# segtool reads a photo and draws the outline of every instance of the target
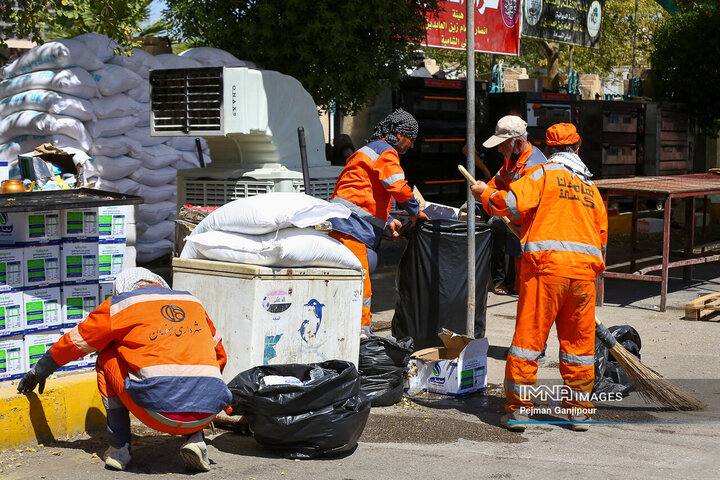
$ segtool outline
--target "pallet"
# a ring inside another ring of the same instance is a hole
[[[689,320],[701,320],[702,318],[703,311],[714,311],[712,312],[720,311],[720,292],[704,296],[687,303],[685,307],[685,315],[684,319]]]

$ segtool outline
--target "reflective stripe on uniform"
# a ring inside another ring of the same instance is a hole
[[[140,379],[146,379],[156,377],[207,377],[222,378],[220,370],[217,366],[205,365],[189,365],[170,364],[166,365],[159,365],[144,367],[138,370],[137,375]]]
[[[496,182],[501,182],[501,183],[503,186],[507,186],[507,184],[503,177],[501,176],[499,172],[495,175],[494,179],[495,177]],[[497,183],[495,184],[498,185]]]
[[[513,180],[517,180],[521,178],[522,177],[519,173],[515,172],[508,172],[508,177]]]
[[[594,365],[594,356],[585,356],[569,354],[564,352],[559,352],[559,361],[564,363],[569,364],[584,366],[590,366]]]
[[[387,178],[383,180],[381,180],[382,185],[387,189],[391,185],[396,182],[400,180],[404,180],[406,176],[402,173],[398,173],[390,176]]]
[[[540,356],[541,352],[525,349],[512,345],[509,350],[508,354],[518,358],[532,361],[536,361]]]
[[[345,206],[349,209],[359,217],[374,226],[378,228],[384,229],[386,225],[386,222],[366,211],[359,206],[347,200],[340,197],[334,197],[331,202],[339,203]]]
[[[194,302],[200,304],[200,301],[191,295],[187,294],[138,294],[140,295],[135,295],[120,301],[120,302],[112,304],[110,310],[110,315],[112,316],[116,315],[125,309],[139,303],[155,301],[160,301],[170,303],[183,301]]]
[[[113,397],[109,398],[107,397],[102,397],[102,402],[106,410],[117,409],[121,408],[125,409],[127,408],[122,402],[119,397]]]
[[[515,395],[519,396],[524,394],[523,388],[522,390],[523,385],[516,384],[506,379],[504,381],[504,386],[507,391]]]
[[[528,242],[522,244],[523,253],[537,252],[550,250],[559,251],[563,251],[587,254],[602,259],[602,253],[596,246],[575,242],[551,240],[546,240],[542,241]]]
[[[214,334],[213,341],[215,346],[220,342],[222,341],[222,338],[219,332],[217,330],[215,336]]]
[[[521,216],[517,208],[517,200],[515,195],[511,190],[506,197],[506,204],[508,209],[511,214],[511,218],[514,220],[520,220]]]
[[[79,332],[78,325],[74,326],[69,333],[69,337],[72,343],[80,350],[85,354],[94,352],[97,350],[88,344]]]
[[[374,150],[370,148],[366,145],[359,149],[357,152],[362,153],[369,157],[372,161],[376,161],[379,157],[380,153],[375,152]]]
[[[156,420],[165,425],[175,428],[180,427],[189,429],[194,428],[205,425],[211,421],[216,415],[210,415],[203,419],[186,422],[179,421],[170,419],[158,413],[151,410],[145,409],[148,414]]]
[[[544,176],[544,169],[548,167],[547,166],[543,166],[543,168],[539,169],[531,174],[530,177],[533,181],[537,181],[538,180]]]
[[[362,306],[365,307],[370,307],[371,305],[371,298],[363,298]]]

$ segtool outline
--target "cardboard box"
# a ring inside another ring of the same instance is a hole
[[[114,284],[114,281],[105,281],[101,280],[99,283],[99,303],[103,302],[112,295],[113,288]]]
[[[62,371],[73,370],[81,368],[85,368],[94,366],[97,360],[98,352],[93,352],[82,357],[76,360],[70,362],[59,369]],[[65,328],[60,331],[61,336],[69,332],[72,329]]]
[[[26,246],[44,244],[60,241],[60,212],[57,210],[47,210],[49,211],[29,212],[16,212],[0,213],[0,245],[9,245]]]
[[[430,219],[442,219],[457,220],[460,213],[460,209],[458,208],[448,206],[431,202],[426,202],[426,205],[423,211],[427,214]]]
[[[654,233],[663,232],[663,228],[664,220],[657,218],[643,218],[637,220],[637,231],[640,233]]]
[[[16,290],[22,288],[25,284],[23,269],[23,263],[24,257],[22,248],[9,248],[11,249],[0,250],[0,292]]]
[[[478,391],[485,390],[487,386],[487,352],[489,344],[486,338],[475,339],[443,329],[439,335],[445,347],[433,347],[414,352],[412,356],[417,366],[417,373],[410,377],[410,389],[420,390],[447,395],[459,396]]]
[[[24,365],[27,370],[30,370],[51,347],[54,343],[58,341],[62,335],[59,330],[50,332],[25,334],[24,338],[23,351]]]
[[[61,271],[60,278],[63,283],[75,284],[96,281],[99,279],[98,261],[98,242],[64,242],[61,247],[60,256],[60,261]]]
[[[62,306],[62,325],[65,327],[71,327],[81,322],[92,312],[97,309],[99,302],[99,287],[98,283],[87,283],[76,285],[64,285],[61,290]]]
[[[61,304],[61,292],[60,287],[48,287],[39,289],[28,289],[23,292],[24,316],[25,319],[23,327],[25,332],[39,331],[61,327],[63,322]]]
[[[133,206],[106,206],[104,207],[98,207],[98,233],[100,241],[113,240],[123,240],[127,238],[127,224],[134,223]]]
[[[125,259],[126,244],[122,242],[120,243],[102,243],[98,245],[98,255],[99,279],[105,281],[114,280],[119,273],[123,271]]]
[[[97,242],[99,237],[98,228],[98,208],[87,208],[85,209],[70,209],[61,211],[61,236],[63,240],[80,240]]]
[[[42,246],[25,247],[23,250],[24,264],[23,271],[25,287],[36,287],[52,285],[56,285],[61,282],[60,273],[60,245],[48,245]]]
[[[24,297],[23,292],[18,291],[0,293],[0,337],[9,336],[23,333],[24,329]]]
[[[0,380],[6,380],[22,377],[27,370],[23,353],[24,341],[22,336],[13,337],[0,339]]]

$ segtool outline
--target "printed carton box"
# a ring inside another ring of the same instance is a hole
[[[60,277],[62,282],[75,284],[80,283],[84,283],[98,280],[98,243],[94,242],[63,242],[60,254],[61,260],[61,273]]]
[[[70,209],[61,211],[61,236],[63,240],[74,240],[97,241],[99,236],[98,227],[98,208],[87,208],[85,209]]]
[[[29,212],[4,212],[0,213],[0,245],[12,245],[25,246],[52,243],[60,240],[60,214],[59,210],[47,210],[49,211]]]
[[[25,362],[23,352],[24,343],[22,335],[17,337],[0,338],[0,380],[7,380],[23,376],[26,371]]]
[[[99,279],[105,281],[114,280],[119,273],[123,271],[126,248],[126,244],[123,242],[121,243],[102,243],[98,245],[98,253]]]
[[[23,353],[24,361],[24,367],[29,371],[42,357],[62,335],[60,331],[59,331],[54,331],[39,333],[32,333],[24,335]]]
[[[0,337],[10,336],[23,333],[24,329],[24,295],[22,291],[14,291],[0,293]]]
[[[39,246],[25,247],[23,250],[24,266],[23,270],[25,287],[36,287],[52,285],[56,285],[61,282],[60,273],[60,245],[48,245],[44,246]]]
[[[101,280],[99,284],[99,303],[104,302],[108,297],[112,296],[114,281],[105,281]]]
[[[488,342],[486,338],[475,339],[443,329],[439,335],[445,347],[433,347],[414,352],[412,356],[417,366],[417,373],[409,378],[410,390],[414,393],[423,390],[429,392],[455,396],[459,396],[486,389],[487,385],[487,358]]]
[[[80,368],[85,368],[94,366],[96,363],[98,355],[98,352],[93,352],[82,357],[67,364],[59,369],[63,371],[70,370],[74,370]],[[59,332],[64,335],[72,329],[64,328]]]
[[[99,302],[98,298],[99,292],[99,285],[96,283],[86,283],[88,284],[68,285],[64,285],[61,290],[62,302],[62,323],[64,327],[71,327],[81,322],[93,311],[98,308]]]
[[[16,290],[21,288],[25,285],[23,269],[23,263],[24,257],[22,248],[12,248],[8,249],[0,250],[0,292]]]
[[[24,332],[30,332],[58,328],[62,326],[61,292],[59,287],[48,287],[37,289],[28,289],[23,292],[24,313],[25,317],[24,326]]]
[[[98,207],[98,234],[101,242],[112,240],[124,240],[127,236],[126,228],[132,218],[133,206],[106,206],[104,207]]]

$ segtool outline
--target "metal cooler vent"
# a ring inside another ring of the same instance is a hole
[[[189,134],[194,132],[198,134],[209,134],[222,132],[223,70],[222,66],[205,68],[154,70],[150,71],[151,99],[151,127],[154,132],[178,133]]]

